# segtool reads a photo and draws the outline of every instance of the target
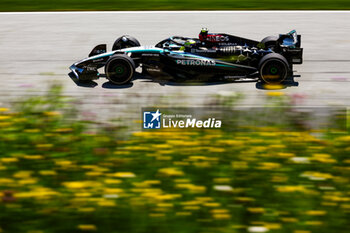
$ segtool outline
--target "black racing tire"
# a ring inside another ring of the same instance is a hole
[[[276,53],[270,53],[266,55],[259,61],[259,64],[258,66],[260,78],[263,82],[268,83],[280,83],[284,81],[287,77],[289,72],[289,68],[288,63],[285,57],[280,54]]]
[[[140,46],[140,42],[135,38],[131,36],[125,35],[122,36],[116,39],[113,45],[112,50],[113,51],[122,49],[127,48]]]
[[[118,54],[111,57],[110,57],[105,66],[105,73],[108,80],[114,84],[118,85],[122,85],[127,83],[130,82],[135,72],[135,64],[132,58],[124,54]]]
[[[266,37],[261,41],[262,45],[263,43],[265,47],[264,48],[266,49],[271,48],[273,51],[273,47],[274,49],[277,43],[278,37],[276,36],[269,36],[267,37]]]

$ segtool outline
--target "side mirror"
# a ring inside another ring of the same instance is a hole
[[[90,52],[89,57],[104,53],[106,53],[107,47],[107,45],[105,44],[101,44],[99,45],[98,45]]]

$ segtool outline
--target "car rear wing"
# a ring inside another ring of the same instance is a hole
[[[279,49],[286,58],[290,64],[302,64],[303,60],[303,48],[301,48],[301,36],[297,34],[295,30],[293,30],[285,34],[280,34],[278,39],[277,42]]]
[[[280,34],[278,40],[278,42],[281,47],[296,48],[300,48],[301,46],[301,36],[297,34],[296,30],[293,30],[285,34]]]

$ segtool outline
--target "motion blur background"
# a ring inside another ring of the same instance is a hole
[[[22,0],[15,0],[11,1],[7,0],[2,0],[0,3],[0,11],[47,11],[98,10],[108,11],[113,10],[119,10],[123,11],[128,10],[247,10],[245,9],[254,10],[303,10],[307,9],[312,10],[344,10],[350,8],[350,3],[346,0],[336,0],[332,1],[326,0],[319,0],[315,5],[315,1],[309,0],[304,1],[298,0],[284,0],[286,1],[268,0],[261,1],[257,0],[232,0],[234,1],[224,0],[213,1],[207,0],[194,0],[190,1],[182,0],[151,0],[147,1],[139,0],[134,0],[130,1],[126,0],[104,0],[100,1],[94,0],[79,1],[75,0],[55,0],[51,1],[41,0],[30,1]]]
[[[348,54],[350,46],[349,11],[317,12],[234,11],[178,12],[173,11],[151,12],[129,12],[131,10],[158,10],[325,9],[347,10],[350,6],[348,1],[269,1],[88,1],[83,2],[71,1],[0,1],[0,28],[0,152],[0,232],[56,233],[61,232],[172,232],[219,232],[344,233],[349,231],[350,199],[349,117],[348,110],[350,72]],[[214,32],[223,32],[258,40],[294,29],[301,35],[304,52],[304,64],[295,67],[298,78],[293,86],[277,85],[262,87],[253,82],[213,83],[178,83],[153,81],[140,76],[130,85],[117,87],[102,79],[88,85],[76,84],[68,75],[68,67],[74,62],[85,57],[96,44],[106,43],[110,46],[117,37],[126,34],[134,35],[143,45],[151,45],[173,34],[196,37],[201,27],[207,27]],[[178,107],[192,108],[197,107],[225,109],[223,129],[208,129],[141,131],[141,107],[173,108]],[[87,10],[127,10],[127,12],[91,12]],[[18,11],[73,11],[85,12],[35,12],[27,13]],[[263,117],[253,109],[265,109]],[[247,109],[244,114],[239,114],[238,109]]]

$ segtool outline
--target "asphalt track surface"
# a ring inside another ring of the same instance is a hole
[[[350,11],[317,11],[313,12],[307,11],[298,12],[292,11],[279,12],[263,11],[226,11],[222,12],[108,12],[0,13],[0,107],[25,96],[43,95],[51,83],[61,83],[64,87],[64,94],[82,101],[82,105],[93,115],[116,117],[121,112],[139,112],[142,106],[204,106],[210,104],[214,95],[223,95],[239,93],[245,95],[238,105],[260,106],[269,91],[263,89],[254,82],[210,83],[194,83],[188,84],[155,82],[138,75],[136,80],[130,85],[120,87],[112,85],[105,79],[98,80],[92,85],[77,85],[68,75],[69,71],[68,67],[74,62],[87,56],[95,45],[105,43],[110,50],[115,38],[125,34],[134,36],[144,45],[154,45],[159,41],[172,35],[196,37],[202,27],[207,27],[212,32],[223,32],[258,40],[270,35],[275,35],[295,29],[302,35],[302,46],[304,50],[304,64],[295,66],[295,83],[278,91],[298,99],[297,104],[303,106],[348,106],[350,98]]]

